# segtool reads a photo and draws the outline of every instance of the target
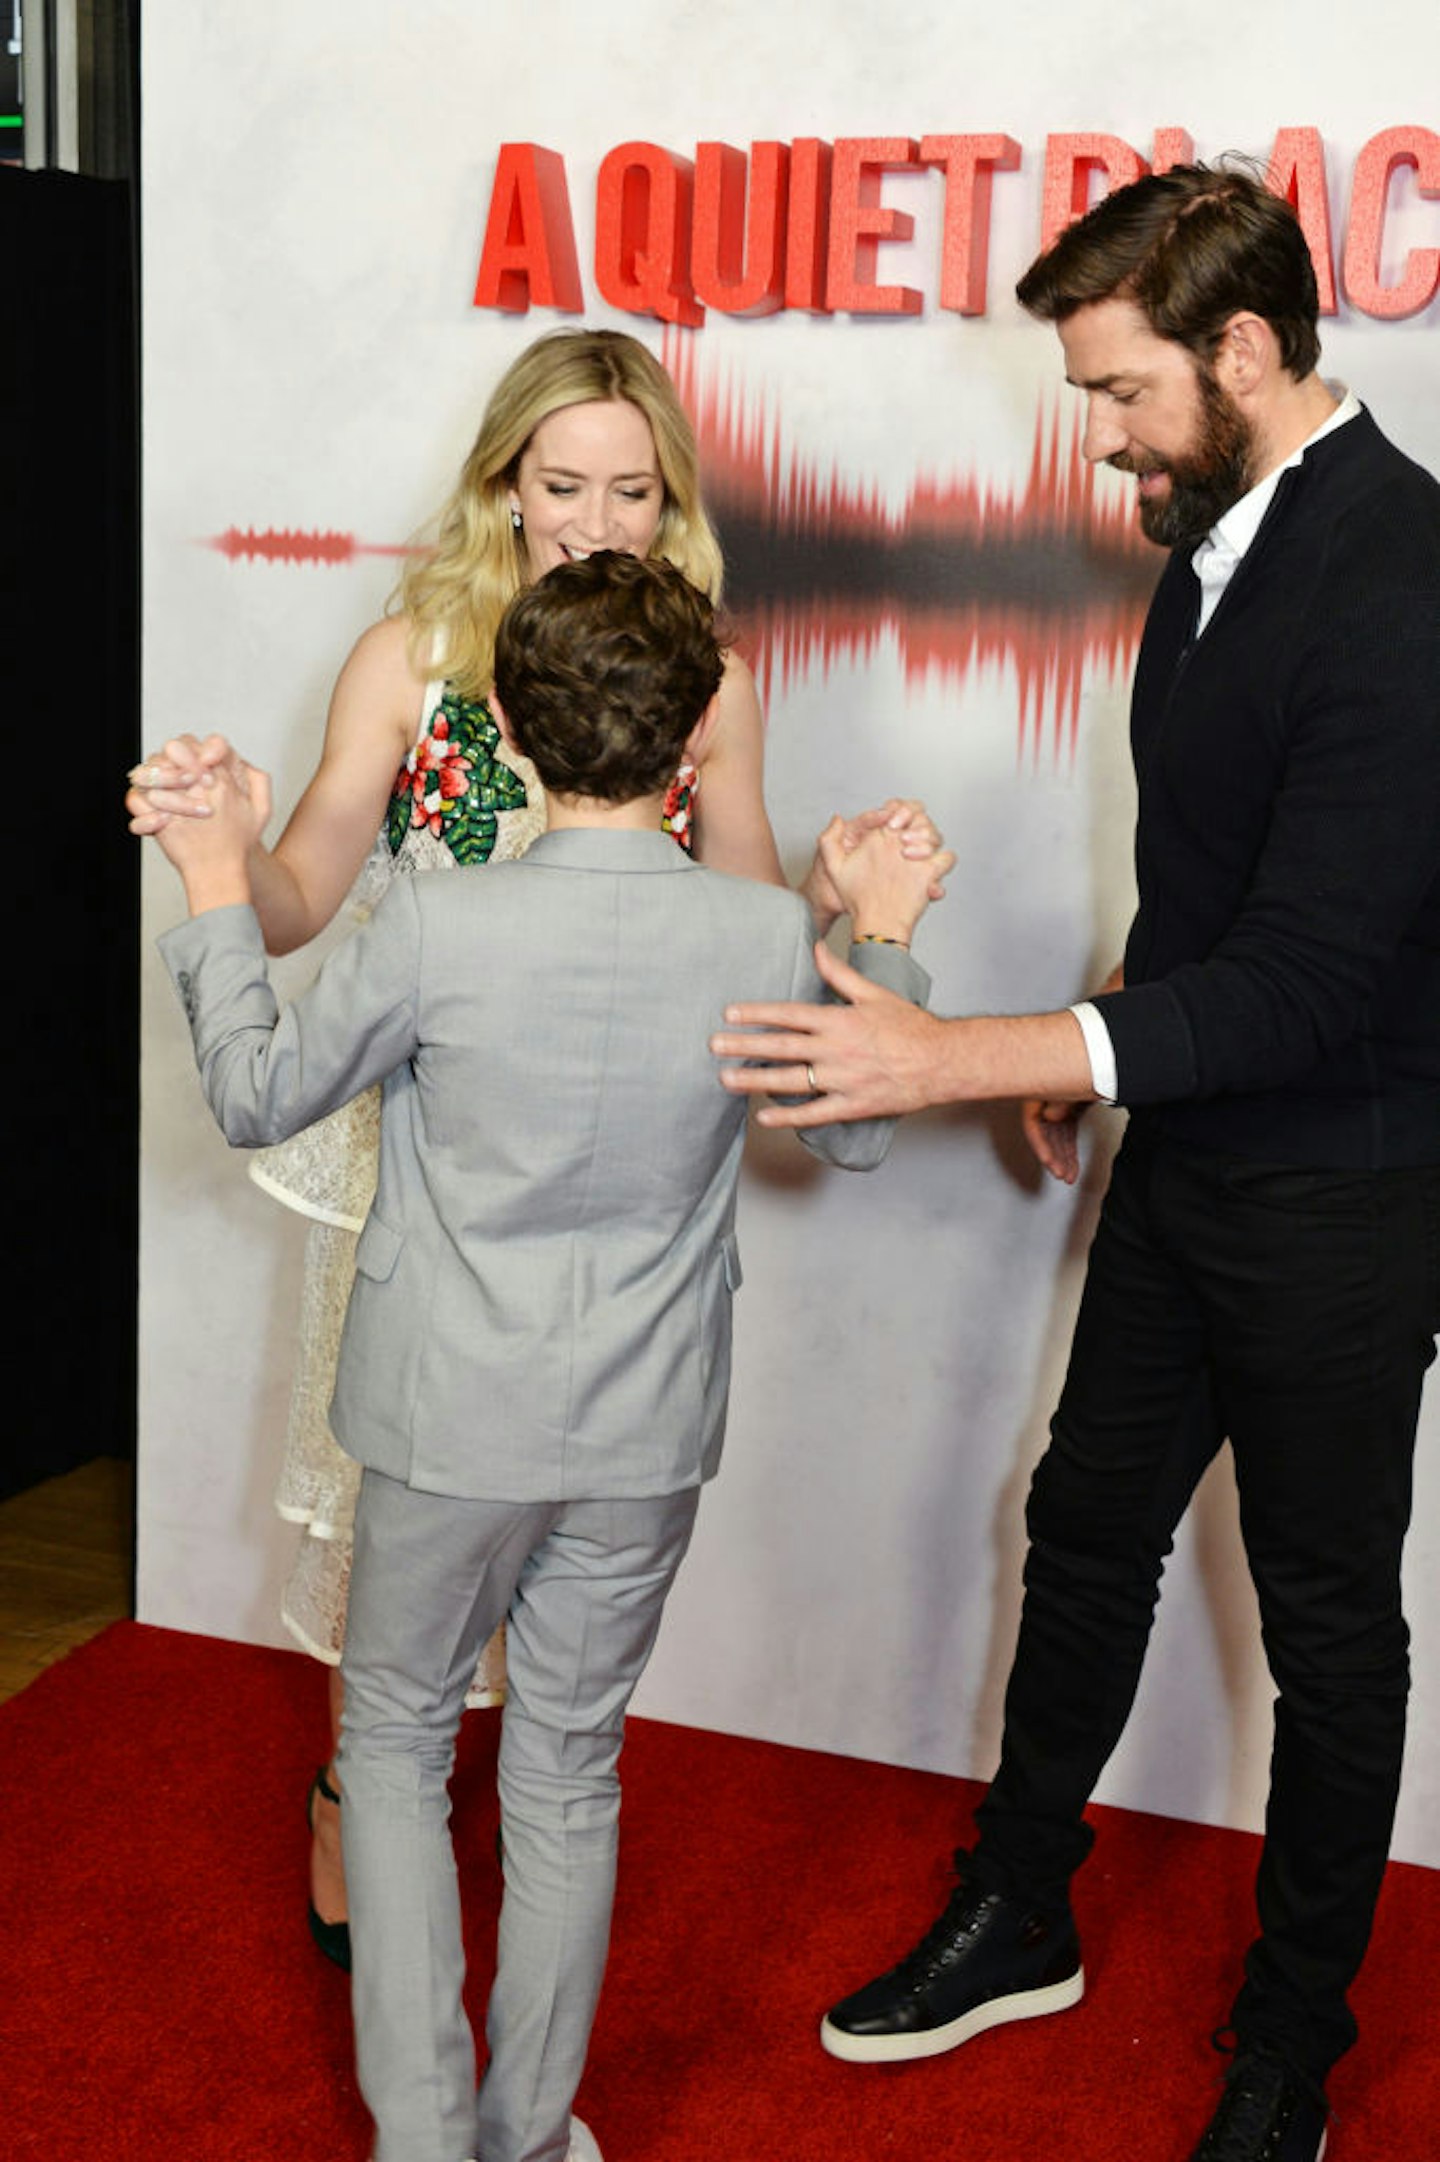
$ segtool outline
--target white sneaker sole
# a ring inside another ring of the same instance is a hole
[[[603,2162],[600,2149],[594,2135],[583,2121],[572,2115],[571,2120],[571,2141],[566,2162]]]
[[[990,2000],[945,2025],[926,2031],[884,2036],[858,2036],[833,2026],[828,2017],[821,2022],[820,2036],[824,2049],[835,2058],[860,2064],[919,2060],[944,2053],[1001,2024],[1057,2013],[1078,2004],[1084,1993],[1083,1966],[1075,1974],[1053,1985]]]

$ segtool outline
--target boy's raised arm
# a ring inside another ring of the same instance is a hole
[[[252,902],[248,863],[249,851],[262,834],[272,811],[270,777],[260,769],[236,762],[209,770],[204,782],[211,815],[202,819],[173,819],[155,835],[157,844],[181,874],[191,917],[222,907]]]
[[[918,921],[955,862],[953,851],[939,850],[918,858],[905,854],[904,835],[886,826],[871,830],[853,848],[844,846],[845,824],[837,816],[819,838],[818,849],[828,875],[852,920],[852,939],[859,944],[870,941],[908,946]]]

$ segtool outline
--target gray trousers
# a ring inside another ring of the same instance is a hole
[[[618,1760],[626,1707],[655,1641],[666,1596],[691,1538],[699,1491],[635,1500],[510,1504],[432,1496],[366,1470],[358,1503],[345,1650],[342,1743],[343,1832],[353,1951],[352,1995],[359,2085],[377,2125],[376,2162],[562,2162],[607,1955],[615,1870],[619,1800]],[[486,2019],[490,2061],[477,2104],[475,2042],[461,2002],[465,1964],[447,1788],[463,1701],[481,1647],[506,1620],[508,1687],[498,1763],[505,1873],[495,1982]]]

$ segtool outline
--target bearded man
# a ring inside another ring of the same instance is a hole
[[[810,1102],[765,1108],[763,1123],[800,1126],[963,1100],[1019,1098],[1031,1147],[1053,1175],[1075,1180],[1079,1114],[1098,1098],[1130,1112],[1091,1253],[1064,1390],[1029,1498],[1026,1592],[998,1767],[948,1906],[911,1955],[830,2011],[821,2038],[835,2056],[874,2063],[935,2055],[1003,2022],[1065,2009],[1084,1989],[1069,1883],[1093,1842],[1081,1812],[1130,1712],[1172,1535],[1202,1470],[1228,1436],[1277,1708],[1255,1937],[1227,2023],[1232,2067],[1191,2162],[1315,2162],[1325,2146],[1327,2072],[1356,2036],[1346,1994],[1363,1957],[1386,1860],[1401,1763],[1409,1671],[1399,1578],[1420,1392],[1440,1320],[1440,486],[1390,445],[1357,400],[1319,377],[1316,279],[1291,208],[1242,171],[1189,166],[1121,189],[1066,231],[1018,285],[1022,305],[1057,328],[1069,379],[1085,399],[1084,455],[1134,475],[1143,530],[1172,553],[1151,604],[1133,686],[1138,907],[1121,967],[1091,1000],[1067,1012],[938,1020],[824,963],[844,1007],[734,1006],[719,1037],[716,1053],[772,1062],[724,1072],[731,1089],[812,1090]]]

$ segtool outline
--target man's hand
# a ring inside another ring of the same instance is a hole
[[[808,1089],[809,1101],[766,1106],[757,1117],[766,1126],[810,1127],[833,1121],[899,1115],[943,1103],[1033,1099],[1069,1107],[1093,1100],[1088,1053],[1079,1022],[1070,1010],[1027,1015],[938,1018],[860,976],[821,945],[816,947],[816,963],[823,980],[849,1004],[766,1003],[727,1006],[726,1027],[709,1039],[714,1055],[762,1062],[722,1071],[723,1084],[735,1093],[792,1096]]]
[[[1022,1106],[1022,1128],[1033,1155],[1050,1176],[1072,1186],[1078,1178],[1080,1165],[1078,1135],[1079,1121],[1089,1106],[1086,1102],[1032,1099]]]
[[[767,1105],[758,1112],[758,1124],[802,1128],[913,1111],[939,1099],[931,1092],[943,1025],[920,1008],[869,981],[818,944],[815,958],[822,977],[849,1004],[761,1003],[726,1007],[726,1029],[710,1038],[710,1048],[717,1057],[767,1061],[766,1065],[724,1067],[720,1079],[732,1092],[804,1097],[801,1102]]]
[[[1072,1098],[1045,1095],[1032,1097],[1022,1105],[1022,1128],[1030,1149],[1043,1168],[1056,1179],[1073,1186],[1079,1175],[1079,1123],[1094,1097]],[[1098,997],[1124,988],[1123,962],[1117,963],[1092,997]]]

